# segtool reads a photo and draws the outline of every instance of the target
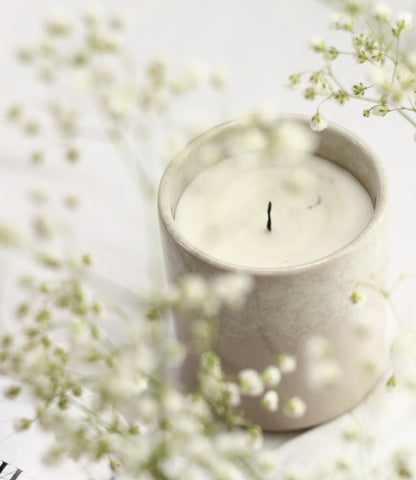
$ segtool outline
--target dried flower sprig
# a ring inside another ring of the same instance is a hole
[[[329,44],[321,37],[313,37],[310,42],[311,49],[322,58],[323,64],[319,69],[290,75],[288,79],[288,87],[295,88],[303,85],[303,95],[306,100],[319,100],[316,112],[311,119],[312,128],[319,131],[327,127],[327,121],[321,113],[321,107],[327,102],[333,102],[343,107],[351,99],[369,102],[370,106],[363,110],[364,117],[374,116],[383,116],[396,112],[416,128],[416,106],[415,102],[416,76],[416,53],[405,38],[412,26],[412,16],[410,12],[398,12],[393,14],[389,8],[384,5],[365,0],[343,0],[326,2],[333,5],[336,11],[330,22],[332,28],[341,32],[349,37],[349,48],[347,49]],[[353,82],[350,88],[336,72],[337,63],[347,59],[364,66],[362,77]]]
[[[261,376],[253,370],[244,370],[237,379],[230,378],[222,371],[220,359],[210,348],[211,334],[201,350],[200,388],[192,394],[182,393],[167,374],[167,369],[180,365],[186,352],[185,346],[169,337],[167,324],[168,312],[173,310],[198,314],[198,318],[210,320],[224,303],[234,307],[242,305],[250,282],[241,277],[224,277],[209,283],[197,277],[185,279],[181,285],[163,292],[149,293],[141,298],[142,311],[139,322],[124,312],[96,300],[82,281],[83,273],[93,263],[90,255],[82,255],[78,261],[42,262],[46,271],[51,271],[46,280],[26,279],[24,283],[30,299],[21,303],[15,312],[21,326],[14,333],[2,335],[0,342],[0,373],[11,381],[3,394],[10,399],[25,393],[33,400],[34,416],[16,419],[15,431],[28,430],[35,422],[59,440],[44,458],[49,462],[58,462],[69,455],[72,459],[94,463],[106,461],[110,470],[137,478],[146,473],[153,478],[173,479],[201,471],[213,478],[221,478],[232,473],[232,478],[242,478],[246,475],[256,478],[266,478],[271,464],[264,461],[267,455],[255,448],[261,444],[261,431],[244,418],[238,409],[242,395],[259,396],[268,388],[261,401],[267,410],[276,411],[278,401],[276,389],[284,369],[279,369],[277,365],[268,367]],[[293,398],[286,407],[288,414],[300,415],[305,408],[299,399]],[[113,335],[109,323],[118,325]],[[285,356],[279,356],[280,364],[284,364]]]

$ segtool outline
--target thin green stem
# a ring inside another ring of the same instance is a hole
[[[394,66],[392,74],[391,83],[392,86],[393,84],[396,76],[399,59],[399,53],[400,37],[397,37],[396,42],[394,56]]]

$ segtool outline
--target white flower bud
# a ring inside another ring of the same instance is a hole
[[[298,397],[294,396],[286,402],[284,409],[285,414],[288,416],[295,418],[299,418],[303,416],[306,410],[306,405],[304,401]]]
[[[354,27],[354,23],[352,19],[349,15],[343,14],[334,14],[331,19],[330,22],[330,27],[335,29],[337,30],[341,30],[350,32],[352,31]]]
[[[233,406],[238,406],[241,402],[240,392],[238,386],[232,382],[228,382],[225,387],[225,390],[229,397],[229,403]]]
[[[264,385],[261,377],[258,372],[253,369],[245,369],[247,370],[242,370],[239,374],[241,392],[246,395],[251,396],[257,396],[262,394],[264,390]]]
[[[170,366],[178,366],[184,361],[186,354],[186,350],[183,344],[174,340],[170,340],[166,346],[166,354],[167,360]]]
[[[333,359],[326,359],[315,362],[313,362],[309,365],[308,380],[311,386],[318,389],[327,388],[332,387],[338,383],[341,376],[341,370],[337,362]]]
[[[296,369],[297,364],[294,356],[283,354],[279,354],[277,357],[277,364],[282,374],[288,374],[294,372]]]
[[[15,431],[17,432],[21,432],[30,428],[32,424],[32,420],[25,418],[18,418],[13,421],[13,426]]]
[[[88,7],[87,8],[84,13],[84,19],[85,23],[89,26],[94,26],[102,19],[103,13],[101,7],[98,5],[92,5]]]
[[[277,392],[273,390],[269,390],[264,395],[261,403],[263,408],[268,411],[273,412],[277,411],[279,402],[279,398]]]
[[[410,12],[402,11],[397,14],[396,19],[392,22],[391,26],[393,35],[397,37],[400,37],[407,29],[411,27],[412,23],[413,16]]]
[[[328,124],[328,122],[318,111],[312,118],[310,123],[312,130],[317,131],[321,131],[327,128]]]
[[[261,375],[266,386],[272,388],[276,386],[280,383],[281,379],[281,373],[279,369],[277,367],[273,366],[268,366]]]
[[[377,105],[377,106],[371,109],[371,113],[376,116],[385,116],[390,111],[388,107],[385,105]]]
[[[264,473],[268,474],[272,473],[276,471],[278,466],[278,461],[276,452],[268,451],[270,452],[261,452],[258,457],[258,461],[260,467]]]
[[[343,429],[342,434],[344,439],[348,441],[356,441],[361,439],[362,435],[362,430],[359,424],[354,420],[348,419],[347,423]]]
[[[182,280],[181,287],[181,291],[183,299],[184,304],[192,308],[200,307],[204,302],[206,298],[207,294],[207,287],[203,279],[199,277],[195,276],[189,276]]]
[[[56,35],[66,35],[72,30],[73,26],[73,21],[67,12],[58,10],[46,19],[46,28],[49,33]]]
[[[111,27],[117,30],[122,30],[127,26],[129,22],[130,16],[129,12],[125,10],[119,10],[119,11],[113,14],[110,19],[110,23]]]
[[[252,278],[246,275],[236,274],[229,274],[227,275],[223,275],[217,278],[213,284],[214,292],[222,303],[232,308],[236,308],[244,304],[248,294],[252,288],[253,284]]]
[[[314,51],[318,53],[325,52],[327,48],[325,43],[323,39],[321,37],[315,36],[310,39],[309,44],[310,48]]]
[[[382,23],[386,23],[390,20],[391,14],[391,9],[385,5],[383,4],[377,4],[374,8],[373,14],[375,19],[380,22]]]
[[[287,121],[277,127],[277,128],[273,133],[271,141],[273,143],[273,147],[280,153],[286,154],[290,154],[292,159],[298,157],[303,157],[303,154],[308,153],[312,153],[315,149],[317,145],[317,140],[315,135],[306,127],[296,124],[293,122]]]

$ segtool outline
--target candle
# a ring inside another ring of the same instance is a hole
[[[383,368],[383,360],[385,301],[379,293],[385,286],[387,259],[388,194],[385,174],[379,159],[360,139],[334,124],[315,136],[314,155],[291,156],[266,144],[264,149],[258,146],[262,142],[246,142],[250,124],[246,118],[218,126],[195,139],[167,167],[160,184],[158,203],[161,231],[168,278],[175,283],[188,274],[214,278],[225,273],[242,273],[251,276],[254,288],[247,294],[245,306],[237,311],[226,308],[219,313],[216,349],[226,373],[236,376],[241,369],[248,368],[261,372],[275,361],[277,352],[293,355],[297,360],[297,369],[292,374],[283,376],[279,389],[281,406],[293,396],[299,396],[306,404],[306,411],[301,418],[286,417],[284,409],[269,413],[262,409],[258,398],[243,397],[241,406],[252,421],[268,430],[289,430],[309,427],[335,417],[355,405],[373,386]],[[306,353],[306,345],[316,335],[324,337],[330,346],[341,373],[341,382],[321,391],[309,378],[311,364]],[[186,385],[196,385],[199,360],[191,350],[181,368],[181,378]],[[186,344],[194,345],[192,322],[179,312],[174,316],[178,338]],[[273,129],[289,121],[303,127],[308,126],[309,118],[282,114],[262,127],[262,133],[274,135]],[[363,337],[357,327],[363,319],[376,327]],[[365,300],[356,304],[350,298],[357,288]]]
[[[178,227],[189,242],[206,253],[218,259],[238,265],[263,268],[292,266],[317,260],[339,249],[354,239],[368,224],[375,212],[369,195],[357,179],[344,169],[325,159],[310,155],[294,166],[277,157],[274,161],[266,161],[250,155],[245,155],[222,161],[202,171],[195,177],[182,194],[176,212],[175,220]]]

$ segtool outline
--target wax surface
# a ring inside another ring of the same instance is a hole
[[[264,268],[281,267],[307,263],[323,257],[339,249],[354,239],[368,224],[374,212],[373,206],[368,194],[361,184],[347,171],[324,159],[314,156],[305,157],[302,161],[294,165],[279,161],[266,162],[247,157],[226,159],[200,172],[183,192],[177,207],[175,218],[178,228],[189,242],[211,256],[237,265]],[[272,231],[267,230],[267,206],[272,201],[271,219]]]

